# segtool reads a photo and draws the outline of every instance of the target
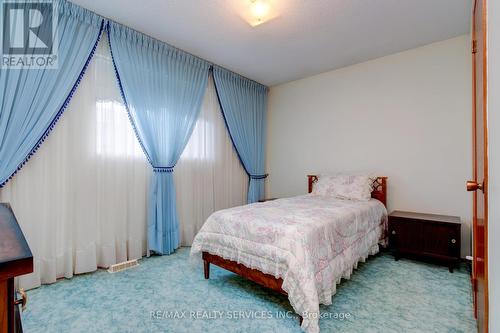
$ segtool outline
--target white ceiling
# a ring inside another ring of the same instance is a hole
[[[72,0],[72,2],[224,67],[267,85],[274,85],[308,76],[464,34],[469,31],[471,0],[268,0],[279,17],[253,28],[241,18],[237,8],[241,3],[250,0]]]

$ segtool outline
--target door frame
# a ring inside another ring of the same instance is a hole
[[[487,43],[487,0],[474,0],[472,11],[472,48],[473,100],[473,110],[472,114],[473,118],[472,126],[473,130],[473,176],[475,181],[479,182],[483,181],[484,211],[484,301],[484,320],[483,324],[484,332],[488,332],[489,319],[488,274],[488,125],[487,121],[488,99],[488,90]],[[477,142],[476,138],[477,124],[476,118],[478,112],[482,112],[483,122],[483,147],[484,151],[483,160],[483,168],[484,180],[478,180],[477,157]],[[476,61],[482,61],[483,65],[482,70],[482,100],[483,98],[482,110],[477,110],[476,77]],[[476,21],[475,23],[477,5],[479,1],[482,3],[481,24],[482,36],[482,46],[477,45]],[[475,251],[475,243],[473,243],[473,249],[474,264],[473,271],[474,305],[474,312],[476,319],[478,315],[477,310],[477,279],[475,265],[477,259]],[[476,190],[473,194],[473,233],[477,232],[477,206],[478,194]],[[475,51],[476,47],[482,47],[482,59],[477,59]],[[475,241],[475,235],[473,235],[473,242]]]

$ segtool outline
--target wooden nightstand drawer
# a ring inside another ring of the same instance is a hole
[[[407,251],[417,251],[421,248],[422,240],[421,238],[422,234],[422,224],[420,223],[409,220],[407,221],[403,221],[395,220],[391,219],[389,227],[390,233],[390,243],[392,247]]]
[[[461,223],[458,217],[429,214],[424,214],[408,212],[394,211],[389,216],[389,237],[390,247],[395,256],[396,260],[403,256],[408,256],[414,258],[431,258],[447,264],[451,273],[454,266],[458,264],[460,260],[460,233]]]
[[[449,225],[433,224],[424,224],[423,229],[424,241],[423,248],[425,252],[438,255],[456,257],[460,257],[460,248],[458,247],[460,236],[460,229]]]

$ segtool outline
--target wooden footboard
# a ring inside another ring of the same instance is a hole
[[[276,278],[272,275],[266,274],[258,270],[249,268],[245,266],[234,261],[228,260],[216,255],[211,254],[207,252],[203,252],[202,256],[204,263],[204,271],[205,279],[209,279],[209,272],[211,263],[218,266],[223,268],[248,279],[258,284],[278,292],[284,295],[288,294],[282,289],[282,285],[283,281],[281,278]]]
[[[248,279],[260,285],[268,288],[284,295],[287,296],[287,293],[282,288],[283,280],[262,272],[258,270],[249,268],[234,261],[228,260],[216,255],[211,254],[207,252],[202,252],[202,258],[204,262],[204,273],[205,279],[209,279],[210,273],[210,265],[211,263]],[[298,314],[299,325],[302,325],[303,318]]]

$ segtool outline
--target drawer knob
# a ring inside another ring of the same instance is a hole
[[[27,295],[24,289],[22,288],[21,288],[17,291],[21,294],[22,298],[19,300],[17,300],[13,303],[16,305],[17,305],[21,304],[22,308],[22,312],[23,311],[26,309],[27,299],[28,301]]]
[[[392,232],[392,235],[395,235],[396,233],[396,231],[394,229]]]
[[[454,239],[451,239],[451,243],[455,244],[456,243],[456,239],[452,238]]]

